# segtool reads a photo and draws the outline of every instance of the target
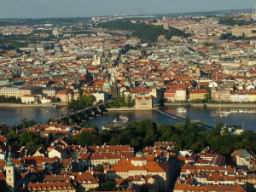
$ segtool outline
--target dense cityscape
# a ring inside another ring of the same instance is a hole
[[[252,114],[252,121],[255,122],[256,106],[256,10],[235,10],[200,13],[126,16],[104,16],[69,18],[15,19],[0,19],[0,108],[4,108],[3,115],[7,108],[17,109],[36,108],[54,109],[59,112],[44,121],[37,119],[24,119],[17,124],[0,123],[0,192],[63,192],[108,191],[160,192],[169,191],[179,192],[186,191],[247,192],[256,191],[256,131],[245,126],[242,121],[238,124],[229,124],[219,121],[214,124],[190,118],[187,113],[190,108],[198,108],[202,110],[215,109],[218,116],[227,118],[233,114]],[[121,113],[125,111],[141,113],[145,111],[154,112],[174,121],[168,124],[163,124],[144,117],[139,121],[133,120],[128,116]],[[90,123],[99,121],[111,113],[118,114],[111,122],[100,126]],[[166,106],[177,107],[177,114],[165,110]]]

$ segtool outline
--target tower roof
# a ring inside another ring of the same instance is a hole
[[[12,160],[11,150],[9,150],[8,156],[6,164],[8,166],[13,166],[14,164]]]

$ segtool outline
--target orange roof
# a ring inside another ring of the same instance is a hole
[[[1,170],[0,175],[0,181],[4,181],[5,180],[5,176],[3,172]]]
[[[191,94],[208,94],[208,91],[205,89],[197,89],[195,90],[191,90]]]
[[[133,152],[134,150],[133,148],[128,145],[104,145],[100,146],[90,146],[87,148],[95,152]]]
[[[34,191],[51,190],[57,190],[57,189],[61,190],[66,189],[66,190],[70,189],[74,189],[74,186],[69,182],[43,182],[41,183],[29,183],[28,186],[29,191]]]
[[[6,164],[5,160],[0,160],[0,168],[3,169],[4,169],[4,168]]]
[[[76,178],[76,182],[77,181],[81,183],[97,184],[98,184],[98,180],[89,172],[88,171],[86,172],[81,173],[81,172],[74,174]]]
[[[4,136],[0,135],[0,141],[1,143],[5,143],[7,140],[8,139]]]
[[[245,192],[245,190],[239,185],[212,185],[194,186],[186,184],[176,184],[174,190],[185,191],[203,192],[213,191],[218,192]]]
[[[165,171],[157,162],[153,161],[147,161],[147,164],[144,166],[134,166],[131,162],[131,160],[127,160],[125,159],[120,161],[110,169],[113,171],[116,172],[123,172],[136,171],[136,170],[140,171],[144,170],[150,172],[165,172]]]
[[[47,175],[45,176],[43,181],[46,182],[65,182],[66,180],[66,182],[70,180],[70,177],[66,175]]]
[[[181,172],[186,172],[188,170],[191,172],[201,172],[199,171],[206,172],[213,172],[217,171],[222,172],[228,171],[226,172],[233,173],[234,171],[234,169],[233,168],[229,166],[225,167],[226,166],[218,166],[202,165],[191,165],[187,164],[182,167]]]

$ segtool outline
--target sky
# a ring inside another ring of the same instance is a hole
[[[53,17],[77,17],[90,16],[113,15],[126,15],[147,14],[170,13],[188,12],[207,11],[253,8],[256,0],[0,0],[0,18],[30,18]]]

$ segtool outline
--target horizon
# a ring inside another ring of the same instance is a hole
[[[15,18],[17,17],[1,18],[0,16],[0,20],[10,20],[21,19],[19,20],[25,19],[23,20],[30,19],[36,19],[34,20],[41,19],[70,19],[83,18],[102,17],[127,17],[146,16],[162,16],[171,15],[169,16],[176,15],[186,15],[195,14],[208,13],[227,12],[238,11],[245,12],[250,10],[254,10],[251,8],[245,8],[239,9],[239,8],[237,9],[224,9],[204,11],[179,12],[171,13],[155,13],[139,14],[135,14],[117,15],[110,15],[112,14],[106,15],[101,15],[83,16],[71,16],[49,17],[25,17]]]
[[[142,0],[135,2],[137,0],[130,0],[130,3],[119,0],[79,0],[69,1],[71,0],[53,0],[55,1],[47,0],[39,0],[35,2],[34,0],[22,0],[22,2],[17,0],[0,0],[1,5],[0,10],[0,19],[22,19],[67,18],[75,18],[109,16],[121,16],[156,15],[197,13],[238,10],[248,10],[253,9],[256,2],[255,0],[235,0],[231,3],[227,0],[217,0],[213,2],[210,0],[194,0],[190,2],[185,2],[188,0],[160,0],[157,2],[154,0]]]

